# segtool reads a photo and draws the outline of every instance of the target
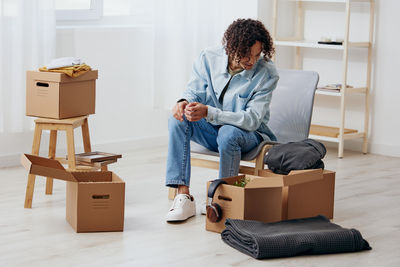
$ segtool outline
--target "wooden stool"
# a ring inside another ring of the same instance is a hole
[[[42,131],[45,130],[50,130],[50,136],[48,157],[51,159],[55,159],[56,150],[57,132],[58,130],[66,131],[68,158],[68,162],[67,160],[69,170],[76,170],[74,134],[74,129],[81,125],[84,150],[86,152],[91,152],[91,147],[88,123],[88,116],[83,116],[72,118],[59,120],[55,119],[50,119],[40,118],[35,120],[35,128],[32,149],[32,155],[38,155],[40,146]],[[31,208],[35,182],[35,175],[29,173],[24,207],[27,208]],[[47,176],[46,181],[46,194],[52,194],[53,186],[53,178]]]

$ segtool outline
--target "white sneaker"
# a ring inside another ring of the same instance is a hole
[[[173,203],[167,215],[166,219],[168,222],[173,221],[183,221],[195,215],[196,213],[196,209],[195,202],[192,196],[185,194],[178,194],[175,198]]]
[[[204,201],[201,206],[200,210],[202,215],[206,215],[207,211],[206,213],[206,209],[207,201]]]

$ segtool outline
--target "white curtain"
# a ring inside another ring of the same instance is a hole
[[[56,25],[54,4],[54,0],[0,0],[0,133],[17,133],[26,131],[31,129],[32,125],[32,119],[25,116],[25,80],[27,70],[34,70],[50,61],[55,55],[55,37]]]
[[[193,63],[197,58],[201,50],[207,47],[221,45],[223,34],[230,23],[239,18],[257,18],[257,0],[155,0],[154,27],[154,59],[154,81],[153,102],[155,108],[163,108],[170,109],[183,92],[190,77]]]

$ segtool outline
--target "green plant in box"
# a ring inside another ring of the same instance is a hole
[[[234,185],[233,183],[234,186],[245,187],[245,185],[251,180],[248,178],[244,177],[236,181],[235,181]]]

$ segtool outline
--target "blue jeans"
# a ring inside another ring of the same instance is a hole
[[[255,132],[249,132],[231,125],[215,126],[209,123],[204,119],[194,122],[187,121],[185,117],[182,122],[171,116],[168,123],[169,133],[169,140],[167,164],[166,177],[166,186],[173,187],[180,185],[190,186],[191,165],[190,162],[190,139],[212,151],[219,152],[220,157],[219,168],[219,178],[234,176],[238,175],[241,156],[242,153],[248,152],[257,146],[262,141],[262,137]]]

